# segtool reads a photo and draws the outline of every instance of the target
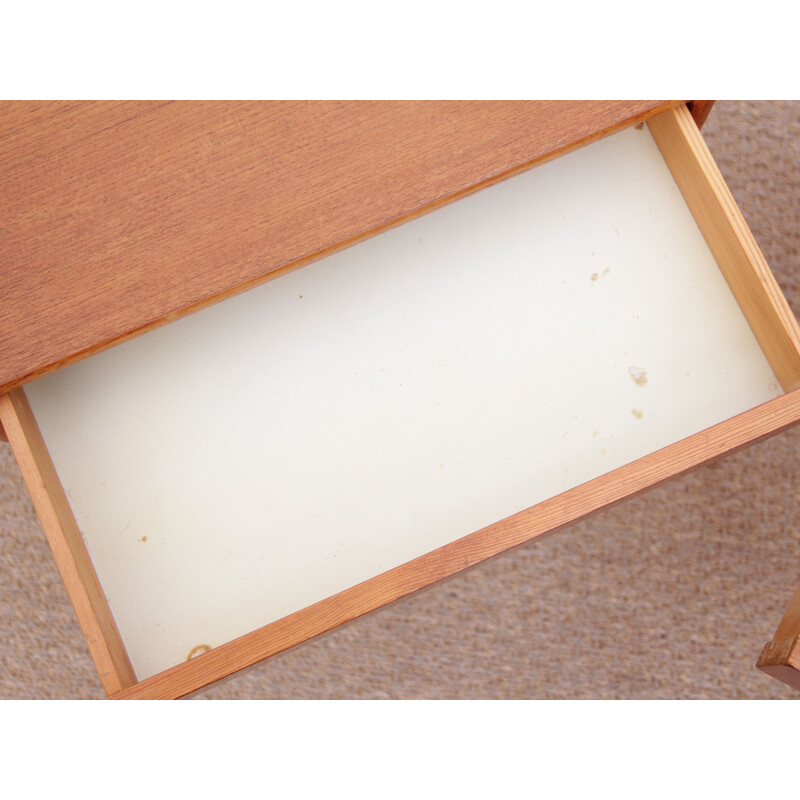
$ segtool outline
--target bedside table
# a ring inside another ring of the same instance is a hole
[[[96,178],[92,184],[93,169],[97,169],[94,160],[97,155],[92,148],[78,148],[77,142],[67,144],[76,157],[80,175],[88,180],[88,192],[62,200],[57,197],[55,203],[63,203],[59,208],[64,209],[64,224],[72,229],[77,240],[96,244],[98,262],[106,265],[107,278],[100,280],[98,287],[79,285],[72,289],[77,305],[86,304],[83,320],[89,320],[88,326],[79,324],[82,321],[76,311],[76,305],[66,303],[61,311],[63,321],[53,320],[53,335],[44,339],[35,335],[18,336],[17,341],[21,344],[13,345],[7,351],[16,357],[18,353],[26,353],[25,348],[32,345],[41,366],[38,366],[33,354],[18,355],[18,362],[30,365],[22,370],[26,376],[41,375],[62,364],[64,361],[72,361],[88,352],[85,344],[80,344],[81,336],[91,336],[94,343],[88,345],[88,350],[97,351],[129,337],[145,328],[151,328],[154,324],[173,319],[189,309],[195,309],[219,298],[221,294],[228,294],[242,287],[261,280],[266,273],[260,268],[263,276],[242,280],[244,273],[237,273],[236,280],[240,282],[216,292],[211,297],[197,293],[213,284],[216,290],[222,288],[213,282],[220,280],[219,270],[205,271],[202,263],[227,262],[231,255],[240,257],[238,262],[251,269],[247,247],[263,247],[263,241],[278,241],[281,247],[296,246],[295,241],[306,241],[309,235],[316,235],[330,225],[332,230],[340,231],[347,222],[353,219],[354,212],[349,209],[345,215],[340,205],[332,211],[325,211],[330,200],[319,207],[323,211],[311,209],[310,217],[314,219],[314,225],[309,227],[297,221],[297,213],[307,211],[310,201],[318,202],[320,189],[315,185],[316,193],[305,187],[297,194],[297,190],[290,196],[299,197],[297,210],[292,212],[291,219],[296,226],[291,229],[306,237],[306,240],[294,240],[290,231],[284,241],[276,233],[264,239],[265,233],[243,222],[241,232],[226,237],[226,225],[220,220],[220,208],[228,215],[245,213],[239,210],[249,208],[246,201],[261,197],[252,193],[257,188],[264,193],[267,202],[277,203],[275,213],[280,212],[280,193],[271,184],[251,183],[252,173],[242,165],[252,164],[255,155],[263,155],[268,163],[268,158],[279,159],[303,153],[303,163],[315,163],[301,148],[318,146],[320,135],[318,131],[303,115],[308,113],[308,107],[294,112],[300,114],[301,125],[311,126],[313,132],[301,131],[299,138],[289,139],[293,144],[285,150],[259,149],[263,145],[261,128],[253,122],[261,111],[252,107],[216,106],[209,113],[223,116],[211,128],[215,133],[207,136],[203,125],[197,127],[196,120],[192,123],[193,111],[190,104],[175,111],[173,107],[147,107],[139,110],[140,113],[113,123],[97,132],[102,139],[103,131],[130,124],[134,134],[142,133],[135,127],[146,124],[144,121],[149,115],[167,115],[160,118],[177,142],[176,152],[185,156],[185,147],[189,147],[199,160],[198,171],[191,180],[194,182],[185,184],[194,173],[169,149],[156,148],[150,155],[156,154],[156,167],[154,175],[158,176],[158,170],[162,170],[162,179],[167,188],[161,187],[161,182],[151,180],[144,191],[136,187],[142,187],[148,180],[131,172],[128,177],[132,190],[127,183],[115,182],[113,178]],[[83,551],[83,537],[74,523],[64,522],[72,517],[73,513],[81,519],[81,530],[89,538],[89,549],[96,555],[98,545],[91,542],[86,520],[81,515],[91,517],[87,510],[75,510],[75,502],[71,492],[75,487],[68,482],[59,495],[59,483],[54,471],[50,471],[48,449],[59,448],[54,444],[54,431],[69,431],[71,425],[52,421],[53,408],[66,406],[60,402],[53,403],[52,397],[58,398],[58,393],[65,391],[63,384],[54,395],[45,390],[40,391],[37,387],[59,384],[59,375],[76,375],[76,368],[89,369],[80,365],[107,363],[112,354],[131,352],[138,342],[156,342],[151,334],[103,354],[81,362],[81,364],[30,384],[28,389],[40,426],[44,419],[50,415],[50,430],[44,433],[48,445],[37,440],[36,421],[28,414],[27,404],[18,391],[6,402],[2,413],[52,542],[53,529],[56,529],[56,552],[62,570],[67,570],[67,584],[73,593],[73,602],[75,602],[109,695],[119,696],[178,696],[205,686],[210,681],[227,676],[229,673],[256,662],[274,652],[280,651],[341,623],[517,544],[579,518],[588,512],[651,486],[662,479],[694,466],[718,454],[722,454],[734,448],[796,423],[799,415],[796,413],[796,395],[790,391],[773,399],[763,398],[767,406],[752,407],[752,401],[744,400],[742,416],[730,422],[724,419],[710,429],[703,425],[696,433],[681,436],[666,451],[655,452],[653,455],[631,456],[631,458],[642,458],[642,461],[634,462],[634,466],[626,466],[628,457],[622,454],[619,466],[612,467],[611,471],[593,477],[592,468],[584,475],[579,475],[575,482],[572,478],[568,481],[566,474],[569,471],[565,466],[563,486],[554,491],[546,486],[541,490],[543,498],[540,505],[535,505],[530,511],[510,517],[507,522],[493,524],[464,539],[456,537],[454,540],[449,532],[428,555],[423,544],[420,556],[409,561],[403,550],[395,559],[396,568],[390,564],[382,567],[383,553],[378,553],[375,565],[365,568],[374,578],[367,578],[366,584],[356,579],[352,589],[333,586],[332,589],[319,589],[323,593],[319,600],[304,599],[304,595],[295,604],[296,611],[291,609],[283,616],[274,617],[275,621],[263,628],[254,628],[252,634],[243,633],[236,642],[211,638],[212,645],[203,640],[191,647],[186,647],[188,660],[174,666],[145,667],[147,678],[135,675],[123,642],[124,639],[133,637],[130,628],[121,637],[116,629],[116,617],[121,606],[120,600],[114,600],[110,595],[117,590],[110,590],[104,576],[102,589],[93,581],[93,560]],[[460,176],[469,167],[472,168],[476,163],[483,169],[483,178],[476,183],[472,176],[463,190],[450,188],[443,200],[434,199],[420,205],[405,195],[405,183],[386,198],[378,190],[368,190],[370,174],[366,173],[360,181],[354,181],[352,185],[342,179],[333,169],[329,174],[337,176],[341,192],[357,197],[355,209],[362,209],[361,214],[375,214],[375,208],[371,205],[367,209],[361,197],[378,198],[381,202],[404,202],[409,210],[403,216],[419,214],[419,210],[425,210],[461,195],[477,185],[483,186],[493,181],[491,171],[481,159],[506,157],[505,168],[499,173],[503,178],[532,165],[535,160],[527,156],[520,165],[518,149],[520,145],[519,114],[527,108],[529,112],[534,107],[524,104],[488,104],[487,106],[472,107],[472,112],[480,107],[481,113],[487,113],[487,109],[497,115],[497,127],[491,129],[497,137],[497,141],[489,141],[489,156],[479,149],[476,153],[473,145],[462,145],[460,150],[449,133],[453,152],[448,156],[454,170]],[[786,390],[791,389],[796,363],[796,323],[783,302],[777,287],[771,281],[768,271],[756,265],[754,274],[750,272],[754,258],[758,264],[758,251],[748,251],[744,280],[736,277],[728,278],[735,291],[744,292],[745,300],[740,302],[750,318],[750,328],[760,337],[761,347],[767,352],[767,359]],[[210,233],[210,253],[204,253],[199,267],[191,259],[195,254],[187,249],[192,237],[183,237],[179,229],[175,228],[175,221],[170,216],[176,206],[182,209],[189,208],[183,195],[174,196],[175,186],[187,186],[186,196],[191,197],[193,191],[201,196],[213,196],[208,194],[209,188],[215,186],[213,181],[207,180],[204,169],[219,170],[221,164],[240,158],[238,172],[233,173],[233,178],[226,178],[228,173],[217,171],[220,186],[229,188],[224,189],[216,215],[212,209],[202,210],[198,224]],[[692,148],[700,148],[700,163],[704,158],[700,142],[692,133],[688,117],[677,105],[673,111],[668,108],[656,119],[653,117],[648,123],[663,152],[664,148],[679,148],[671,167],[691,177],[689,183],[694,186],[694,166],[682,167],[682,153],[692,151]],[[377,116],[359,116],[371,110],[365,104],[359,112],[356,123],[350,116],[348,124],[333,125],[335,141],[325,143],[324,153],[348,152],[347,147],[363,152],[366,143],[374,143],[387,135],[381,132],[387,116],[392,116],[381,111]],[[585,294],[591,304],[594,301],[589,293],[601,287],[608,292],[617,268],[607,260],[612,252],[615,259],[620,251],[614,249],[605,253],[606,262],[595,271],[583,270],[591,261],[581,264],[573,277],[566,272],[558,272],[558,277],[563,278],[561,286],[579,280],[580,275],[585,271],[586,285],[576,283],[564,291]],[[295,276],[268,285],[269,287],[294,287],[292,281],[308,285],[306,293],[298,293],[296,300],[317,301],[312,316],[314,319],[324,318],[329,313],[329,305],[341,308],[345,298],[326,305],[324,301],[319,306],[317,277],[310,277],[322,274],[323,286],[325,269],[317,269],[315,273],[310,268],[296,273]],[[654,372],[637,363],[624,366],[625,390],[644,393],[648,391],[647,382],[651,391],[655,385]],[[177,310],[169,310],[153,323],[140,324],[116,336],[108,334],[116,324],[119,327],[121,315],[128,315],[124,324],[129,326],[131,318],[144,319],[143,315],[154,315],[154,304],[168,302],[182,304]],[[639,422],[646,413],[649,417],[654,407],[640,408],[629,402],[632,408],[625,410],[629,415],[627,422],[616,434],[621,438],[636,442],[644,428],[635,428],[635,422]],[[161,265],[157,268],[140,260],[135,254],[157,254],[158,258],[166,258],[168,253],[180,263],[185,263],[187,282],[178,281],[172,271]],[[80,264],[70,273],[61,274],[56,265],[47,273],[50,277],[46,284],[56,294],[69,289],[69,278],[80,274]],[[627,129],[625,133],[635,149],[640,136],[650,136],[646,130],[640,134],[632,131],[639,118],[627,107],[620,121],[610,125]],[[728,249],[723,262],[738,258],[738,253],[742,247],[728,237],[726,233],[711,238],[713,247]],[[610,128],[608,118],[603,118],[605,127],[598,129],[596,119],[582,140],[573,139],[559,145],[560,149],[572,149],[577,143],[585,143],[586,138],[596,138],[600,133],[609,133]],[[143,274],[149,274],[163,285],[163,290],[155,294],[142,289],[142,286],[126,276],[137,271],[140,278]],[[402,147],[398,147],[399,154],[396,160],[402,161],[402,158],[412,152],[415,160],[424,155],[429,160],[442,151],[434,149],[426,152],[423,140],[415,139],[416,145],[405,154]],[[424,235],[419,237],[421,243],[429,241],[433,237],[433,245],[438,248],[437,231],[421,225],[433,220],[435,215],[422,218],[414,223]],[[354,286],[366,286],[357,271],[355,277],[349,272],[346,259],[334,256],[332,262],[346,279],[357,281]],[[115,272],[112,267],[120,255],[127,252],[122,245],[127,243],[131,263],[137,266],[134,271]],[[130,158],[127,151],[107,133],[104,146],[117,158]],[[148,534],[142,531],[151,531],[150,527],[137,530],[136,544],[151,546],[160,540],[157,532]],[[75,252],[81,252],[74,239],[65,239],[62,227],[50,226],[53,236],[66,247],[75,247]],[[397,108],[393,112],[413,121],[420,117],[417,108],[430,110],[431,106]],[[237,301],[235,319],[257,312],[248,311],[243,305],[245,294],[227,301],[229,309]],[[480,208],[479,198],[488,197],[490,190],[451,208]],[[281,262],[279,256],[276,264],[281,273],[286,272],[286,268],[304,264],[310,257]],[[548,147],[553,147],[553,130],[567,130],[563,121],[549,128],[544,124],[534,130],[548,130]],[[507,193],[520,183],[514,184],[510,181],[491,190],[496,198]],[[99,216],[94,217],[88,214],[84,218],[74,215],[73,205],[80,209],[83,202],[85,211],[92,207],[97,215],[97,208],[100,208]],[[619,236],[619,230],[612,224],[596,241],[596,247],[602,251],[608,235],[615,230]],[[201,319],[201,314],[163,330],[189,330],[189,324]],[[98,115],[107,123],[109,113],[113,117],[119,110],[119,105],[100,108]],[[433,126],[449,120],[440,107],[435,120],[423,126],[425,130],[433,130]],[[136,213],[133,217],[119,205],[133,195],[137,202],[132,204]],[[365,306],[357,304],[332,330],[341,330],[347,319],[353,319],[357,309]],[[430,385],[420,376],[404,372],[417,387]],[[280,119],[287,131],[299,119],[285,114]],[[317,175],[307,173],[298,178],[305,186],[319,179]],[[311,116],[334,114],[335,107],[323,105],[322,111],[313,110]],[[549,198],[561,183],[560,173],[554,171]],[[58,127],[61,136],[73,136],[75,124]],[[544,118],[553,120],[553,114],[565,113],[569,104],[554,110],[549,108]],[[206,328],[204,323],[200,328],[195,324],[190,338],[196,342]],[[513,195],[502,216],[508,217],[512,209],[520,208]],[[780,393],[777,384],[765,380],[765,392]],[[426,185],[426,176],[411,182],[415,192]],[[765,308],[762,298],[775,300],[777,312]],[[708,224],[717,224],[715,211],[701,212],[699,219],[702,221],[704,213],[712,221]],[[61,476],[70,469],[64,466],[60,456],[54,455]],[[511,126],[517,132],[508,139],[500,135],[505,129],[503,126]],[[594,223],[581,217],[580,230],[591,228]],[[327,412],[327,403],[313,412],[311,419]],[[66,452],[75,451],[74,442],[67,441],[61,446]],[[200,349],[212,348],[219,339],[215,335]],[[403,238],[399,235],[412,229],[405,226],[396,230],[395,241]],[[611,158],[611,150],[604,150],[598,163],[603,164],[607,158]],[[103,295],[117,295],[119,299],[102,304]],[[104,595],[108,594],[116,614],[110,614]],[[749,242],[736,221],[731,229],[737,235],[741,234]],[[590,432],[593,438],[601,439],[607,433],[599,430]],[[37,493],[40,484],[37,475],[43,479],[47,493]],[[619,107],[602,109],[604,114],[621,113]],[[448,122],[458,119],[458,114],[464,114],[464,108],[448,112],[455,115]],[[277,118],[269,132],[277,141],[279,132],[273,129],[277,127]],[[344,238],[345,244],[364,237],[360,234]],[[42,330],[41,323],[32,317],[33,330]],[[298,465],[292,474],[303,476],[305,468]],[[723,218],[736,212],[723,205]],[[154,637],[152,629],[141,637],[146,642]],[[424,171],[440,179],[442,174],[439,170]],[[80,113],[79,109],[62,109],[62,114]],[[386,227],[380,224],[367,230],[369,234]],[[533,287],[531,298],[537,298],[541,287]],[[453,406],[445,419],[450,421],[456,414]],[[12,314],[25,307],[16,302],[12,309]],[[158,249],[152,249],[154,236],[161,242]],[[430,317],[423,317],[419,325],[430,325]],[[55,357],[67,348],[72,347],[71,354]],[[530,177],[544,175],[544,169],[530,173]],[[137,560],[144,547],[133,548]],[[100,204],[104,207],[111,204],[115,210],[103,212]],[[575,159],[589,152],[589,149],[577,151]],[[36,224],[36,217],[22,217],[31,224]],[[225,328],[234,318],[223,319],[221,323]],[[329,253],[334,247],[325,247],[317,253]],[[755,274],[759,280],[752,284],[748,275]],[[562,158],[551,166],[561,170]],[[35,186],[30,190],[30,197],[37,199]],[[569,226],[571,212],[562,216]],[[576,432],[568,430],[563,433],[567,439]],[[191,571],[192,560],[186,561],[186,571]],[[556,218],[548,224],[550,228],[560,223]],[[370,365],[376,379],[379,367]],[[207,311],[216,311],[225,307],[225,303]],[[391,370],[400,370],[398,363],[391,364]],[[433,195],[442,197],[440,189],[433,190]],[[467,495],[481,491],[476,487],[467,492]],[[415,364],[425,360],[418,355],[414,359]],[[337,379],[330,377],[325,385],[331,385]],[[288,443],[281,452],[292,452]],[[602,441],[610,446],[598,450],[611,450],[611,442]],[[652,113],[656,107],[649,107],[649,110],[638,114]],[[399,219],[397,215],[388,217],[393,223]],[[6,382],[6,388],[12,386],[15,378]],[[115,387],[121,380],[117,376],[112,382]],[[329,559],[345,553],[332,552]],[[280,572],[270,580],[278,583]],[[62,554],[58,555],[59,540],[62,543]],[[695,202],[706,202],[704,199],[690,200],[690,205]],[[687,150],[681,142],[693,143]],[[136,221],[129,231],[124,225],[130,225],[132,220]],[[13,270],[7,272],[13,276],[11,286],[15,287]],[[411,497],[420,497],[419,487]],[[358,423],[366,427],[366,419],[362,418]],[[113,553],[110,557],[111,561],[121,557]],[[70,493],[71,504],[62,492]],[[158,214],[169,208],[163,219]],[[392,430],[383,425],[375,430]],[[493,519],[503,518],[502,512],[494,516]],[[386,152],[386,144],[376,152]],[[305,275],[312,283],[302,283]],[[413,304],[413,294],[405,301]],[[679,139],[677,145],[669,143],[675,142],[676,131]],[[504,294],[505,298],[513,297],[513,292]],[[142,666],[137,666],[136,673],[142,673]],[[538,264],[547,259],[540,255]],[[387,212],[379,209],[385,220]],[[593,335],[602,329],[594,327]],[[486,145],[481,134],[481,147]],[[21,318],[14,321],[20,323],[27,321]],[[557,494],[564,487],[566,494]],[[147,661],[140,656],[140,665]],[[383,575],[382,568],[391,570]],[[183,254],[174,248],[184,248]],[[401,312],[386,310],[386,314]],[[86,467],[91,473],[96,467]],[[103,400],[102,409],[109,405]],[[128,305],[124,301],[128,297],[131,301]],[[319,371],[319,365],[314,367],[315,373]],[[409,247],[401,241],[400,247]],[[341,428],[341,419],[335,424]],[[224,279],[230,281],[230,275],[226,275]],[[12,145],[17,146],[12,135]],[[590,258],[588,250],[583,255]],[[448,355],[452,364],[453,354]],[[354,149],[354,141],[360,146]],[[407,166],[401,174],[407,174]],[[618,268],[624,273],[624,265]],[[208,574],[202,580],[209,581]],[[569,237],[558,241],[567,242]],[[50,309],[58,308],[51,303]],[[14,360],[8,361],[13,368]],[[126,542],[126,547],[130,548],[131,543]],[[541,110],[536,111],[541,119]],[[752,246],[746,243],[745,250]],[[223,251],[219,248],[234,248]],[[542,214],[546,213],[547,208],[542,209]],[[453,284],[442,284],[452,288]],[[374,159],[375,153],[368,153]],[[226,185],[226,180],[234,181]],[[419,260],[414,256],[414,264]],[[292,374],[290,369],[286,379]],[[76,396],[82,395],[79,389]],[[582,117],[584,110],[577,116]],[[73,525],[71,534],[68,529]],[[520,276],[512,277],[516,281]],[[277,290],[271,290],[273,296]],[[453,321],[447,323],[450,328]],[[485,442],[481,447],[489,446]],[[651,448],[659,445],[647,445]],[[57,317],[59,312],[52,312]],[[407,400],[402,400],[401,407]],[[81,605],[86,613],[81,612]],[[497,170],[496,164],[491,168]],[[597,255],[593,250],[591,256]],[[574,415],[577,419],[581,413]],[[397,168],[396,162],[391,165]],[[272,198],[274,192],[277,199]],[[80,184],[85,189],[85,183]],[[105,191],[110,186],[111,191]],[[284,229],[289,230],[284,223]],[[89,334],[84,329],[89,328]]]

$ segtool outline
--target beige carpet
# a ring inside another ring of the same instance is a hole
[[[612,509],[555,536],[528,545],[210,689],[207,698],[796,698],[800,695],[755,670],[754,664],[763,643],[770,639],[800,575],[800,429],[793,430]],[[8,445],[0,443],[0,698],[103,698],[102,689]],[[717,102],[705,127],[706,138],[796,314],[800,313],[800,103]]]

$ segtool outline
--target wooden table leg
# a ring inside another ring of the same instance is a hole
[[[792,597],[788,607],[771,641],[765,645],[759,658],[756,666],[765,673],[794,688],[800,690],[800,585],[798,585]]]
[[[711,100],[694,100],[688,102],[688,108],[693,117],[698,128],[702,128],[702,127],[708,116],[715,101]]]

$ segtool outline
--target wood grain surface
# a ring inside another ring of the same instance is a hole
[[[320,257],[638,121],[675,103],[650,101],[534,102],[362,102],[5,102],[0,109],[0,392]]]
[[[800,390],[795,390],[545,501],[320,602],[145,680],[114,695],[112,699],[164,699],[184,696],[232,673],[330,630],[353,619],[534,538],[549,534],[598,510],[632,496],[711,460],[780,432],[800,422]]]

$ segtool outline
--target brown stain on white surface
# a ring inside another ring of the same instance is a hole
[[[636,384],[643,387],[648,384],[648,379],[646,369],[639,367],[631,366],[628,371],[630,376]]]

